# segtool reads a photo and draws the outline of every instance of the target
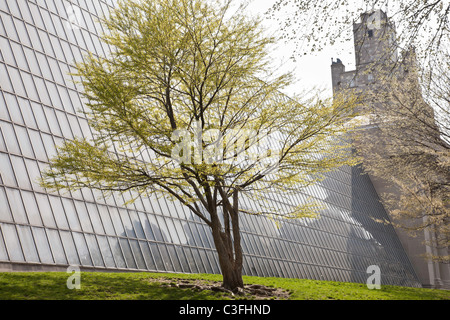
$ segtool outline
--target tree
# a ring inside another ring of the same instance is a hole
[[[430,230],[432,235],[430,239],[425,239],[425,244],[436,249],[435,253],[427,258],[441,262],[450,262],[450,257],[447,249],[450,245],[450,98],[449,91],[450,85],[449,64],[440,66],[433,71],[441,76],[425,78],[433,82],[423,85],[429,90],[423,90],[418,81],[418,67],[413,56],[408,56],[403,59],[403,66],[395,72],[393,77],[384,77],[364,98],[370,101],[367,105],[367,114],[371,114],[370,129],[365,128],[361,133],[355,136],[358,153],[364,158],[364,169],[373,176],[385,181],[392,186],[389,193],[381,195],[384,203],[390,211],[393,225],[407,231],[414,236],[425,230]]]
[[[125,192],[132,190],[137,195],[158,194],[179,202],[205,222],[211,229],[223,278],[223,287],[233,290],[243,286],[242,275],[243,256],[240,237],[239,214],[263,214],[270,217],[297,218],[315,216],[319,207],[314,202],[294,203],[285,209],[275,208],[267,199],[270,195],[280,197],[320,180],[324,172],[355,163],[346,134],[352,129],[353,109],[357,99],[328,101],[316,99],[300,103],[279,93],[291,80],[290,73],[275,77],[267,68],[269,58],[268,49],[275,39],[265,36],[260,20],[243,15],[242,10],[230,1],[180,0],[121,1],[103,23],[107,31],[104,40],[113,49],[107,57],[89,55],[77,67],[88,103],[87,119],[95,133],[92,139],[74,139],[63,144],[43,176],[42,185],[48,189],[73,190],[86,187],[108,192]],[[243,198],[254,202],[252,207],[243,206]]]
[[[267,16],[278,21],[284,38],[290,43],[296,43],[294,57],[302,56],[310,51],[322,50],[326,45],[333,45],[340,41],[352,42],[352,24],[359,18],[361,14],[372,10],[381,9],[389,15],[396,25],[397,33],[395,44],[400,48],[416,47],[417,57],[421,65],[441,63],[439,52],[448,45],[450,25],[450,2],[443,0],[426,0],[422,1],[410,0],[405,1],[371,0],[356,1],[352,0],[335,1],[329,0],[322,1],[314,0],[276,0],[274,4],[267,12]]]
[[[297,45],[294,57],[310,51],[322,50],[326,45],[334,45],[338,41],[352,41],[353,32],[361,35],[354,45],[357,55],[366,41],[370,42],[369,35],[377,34],[375,38],[386,46],[380,52],[380,45],[371,62],[360,65],[356,77],[370,73],[374,78],[374,82],[364,88],[341,92],[354,94],[356,90],[364,97],[364,112],[370,119],[370,123],[355,139],[358,153],[363,157],[363,164],[366,171],[392,188],[392,193],[382,195],[383,202],[389,210],[395,226],[406,230],[414,235],[425,230],[432,230],[435,236],[425,244],[438,249],[431,258],[438,261],[448,262],[449,231],[450,137],[450,73],[449,41],[450,37],[450,2],[441,0],[433,1],[407,1],[367,0],[356,2],[351,0],[337,1],[315,1],[278,0],[267,14],[279,21],[283,34],[287,41],[294,41]],[[366,12],[372,12],[365,22],[352,26]],[[387,21],[381,12],[374,9],[382,9],[389,17],[389,25],[381,25]]]

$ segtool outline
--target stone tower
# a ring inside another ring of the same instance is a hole
[[[345,66],[340,59],[332,60],[331,71],[332,69],[332,85],[334,93],[344,88],[360,88],[368,85],[372,85],[377,77],[377,73],[392,66],[392,64],[398,61],[398,57],[395,42],[395,27],[389,20],[386,14],[381,10],[367,12],[361,15],[361,22],[353,24],[353,26],[356,69],[351,71],[346,71]]]
[[[360,17],[360,22],[353,25],[356,70],[347,71],[344,64],[340,59],[332,60],[331,68],[333,93],[337,94],[349,90],[354,93],[370,93],[380,88],[384,76],[389,75],[392,70],[398,70],[399,80],[408,77],[416,77],[415,72],[411,72],[415,57],[413,49],[403,53],[403,59],[399,59],[397,47],[395,40],[395,26],[381,9],[364,13]],[[450,265],[428,261],[422,257],[426,254],[435,254],[435,249],[424,244],[424,240],[430,240],[434,235],[428,231],[416,238],[412,238],[400,229],[396,231],[421,282],[423,287],[432,288],[450,288]],[[370,176],[376,191],[379,195],[387,193],[399,196],[398,190],[384,181]],[[377,108],[389,106],[389,104],[376,102],[370,98],[365,98],[363,108],[370,110],[372,115],[376,116]],[[373,140],[377,139],[377,122],[370,116],[370,122],[366,122],[365,133]],[[433,112],[430,106],[430,117],[433,117]]]

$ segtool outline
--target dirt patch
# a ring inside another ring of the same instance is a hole
[[[270,299],[273,300],[288,299],[290,295],[288,291],[278,288],[269,287],[255,284],[251,285],[244,285],[244,288],[237,288],[239,290],[231,291],[223,287],[221,282],[193,279],[186,279],[174,278],[170,279],[164,278],[147,279],[153,283],[160,283],[162,287],[174,287],[182,289],[188,289],[196,291],[209,290],[216,292],[221,292],[230,298],[235,299],[264,300]]]

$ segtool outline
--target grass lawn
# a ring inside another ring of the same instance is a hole
[[[208,300],[227,299],[231,297],[221,292],[213,292],[209,290],[196,290],[162,286],[160,282],[153,280],[162,278],[175,282],[179,279],[184,279],[210,281],[221,281],[221,275],[199,274],[124,273],[81,273],[81,289],[69,290],[66,285],[69,274],[62,272],[39,272],[37,273],[0,273],[0,300],[99,300],[119,299],[124,300]],[[363,284],[308,280],[273,278],[250,277],[244,276],[245,284],[258,284],[270,287],[283,288],[291,293],[290,300],[450,300],[450,291],[389,286],[384,286],[379,290],[370,290]]]

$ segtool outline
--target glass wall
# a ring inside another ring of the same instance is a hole
[[[69,72],[74,70],[73,61],[79,60],[89,51],[103,56],[110,49],[99,40],[102,29],[95,19],[108,14],[112,1],[93,0],[13,1],[0,0],[0,262],[45,267],[76,265],[94,269],[166,271],[192,273],[220,273],[211,233],[207,226],[180,204],[151,196],[141,197],[132,205],[122,206],[132,195],[104,197],[96,191],[87,189],[72,193],[49,193],[36,183],[41,171],[56,152],[55,146],[67,139],[92,136],[86,120],[79,111],[83,110],[83,100]],[[418,282],[410,263],[392,227],[375,223],[372,218],[388,218],[368,177],[361,174],[360,168],[345,167],[327,175],[327,180],[289,199],[273,199],[275,205],[282,206],[301,202],[312,195],[326,206],[319,219],[281,221],[278,228],[272,220],[256,216],[241,216],[243,247],[245,252],[244,273],[250,275],[365,282],[368,277],[366,270],[371,265],[381,266],[383,284],[418,286]],[[254,206],[243,199],[243,206]]]

